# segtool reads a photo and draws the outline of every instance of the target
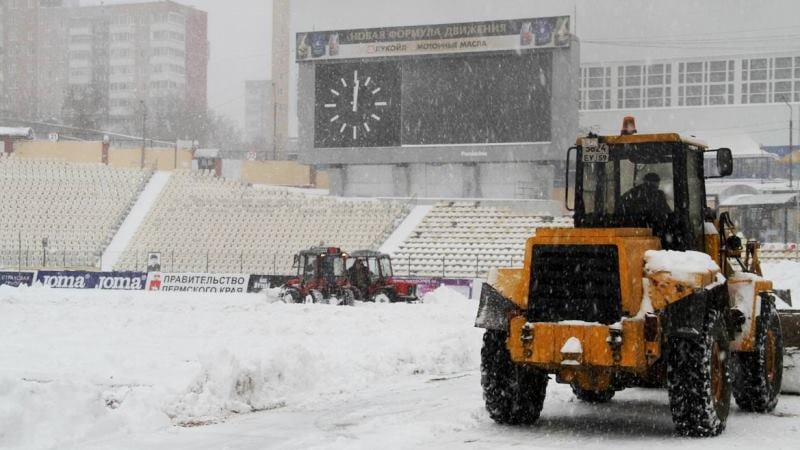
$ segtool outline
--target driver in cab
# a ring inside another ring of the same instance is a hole
[[[658,174],[651,172],[643,176],[643,182],[627,191],[621,198],[618,213],[626,217],[633,218],[642,219],[651,226],[664,225],[653,223],[665,220],[667,216],[671,211],[665,193],[659,188],[660,178]]]

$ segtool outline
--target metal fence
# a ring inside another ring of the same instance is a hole
[[[157,254],[158,271],[169,272],[216,273],[243,273],[289,275],[297,272],[293,267],[294,253],[276,253],[253,251],[234,251],[202,250],[189,252],[176,250],[140,249],[114,255],[103,254],[93,250],[64,250],[42,246],[0,250],[0,268],[10,270],[90,270],[148,271],[153,262],[150,258],[152,254]],[[476,255],[471,257],[440,256],[435,258],[412,255],[392,258],[393,270],[396,276],[411,277],[421,276],[450,278],[459,277],[485,277],[491,267],[522,267],[522,256],[497,257]]]
[[[202,250],[189,252],[173,250],[155,250],[138,249],[119,255],[105,255],[95,250],[65,250],[49,247],[20,247],[16,249],[0,249],[0,268],[8,270],[113,270],[148,271],[152,262],[149,258],[152,253],[159,254],[158,265],[160,270],[166,272],[219,273],[241,273],[291,275],[297,271],[293,267],[293,253],[275,253],[255,251],[236,251]],[[448,278],[485,277],[492,267],[522,267],[523,259],[522,255],[502,257],[487,255],[430,257],[410,255],[392,258],[394,274],[398,276],[411,277],[419,276]],[[768,262],[787,260],[800,262],[800,254],[796,251],[761,251],[761,261]],[[118,261],[110,267],[111,259]]]

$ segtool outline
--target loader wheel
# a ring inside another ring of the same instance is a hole
[[[511,359],[506,346],[506,332],[491,330],[487,330],[484,335],[483,346],[481,353],[481,380],[486,408],[491,418],[496,422],[502,424],[533,424],[538,418],[542,409],[546,393],[548,378],[547,373],[535,368],[516,364]]]
[[[605,403],[611,400],[614,396],[616,391],[612,389],[602,390],[585,390],[581,388],[576,384],[572,384],[571,387],[573,392],[578,399],[585,402],[594,404],[601,403]]]
[[[722,315],[716,311],[710,311],[703,333],[697,337],[670,337],[669,342],[669,352],[667,368],[667,377],[671,412],[676,429],[681,435],[701,437],[718,435],[724,430],[730,407],[731,386],[729,378],[728,359],[728,335]]]
[[[770,412],[776,407],[781,387],[783,367],[783,349],[782,332],[777,310],[772,302],[762,301],[762,313],[757,319],[755,341],[755,352],[737,352],[734,356],[733,394],[739,407],[745,411],[760,412]]]

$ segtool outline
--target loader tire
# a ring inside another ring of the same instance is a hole
[[[587,390],[583,389],[576,384],[572,384],[571,387],[574,394],[581,401],[594,404],[605,403],[611,400],[615,394],[615,390],[611,389],[601,390]]]
[[[725,428],[730,406],[731,388],[728,365],[729,341],[723,317],[718,311],[710,311],[703,332],[698,337],[669,337],[668,350],[667,378],[671,413],[677,432],[682,435],[698,437],[715,436],[721,433]]]
[[[542,409],[546,393],[548,378],[547,373],[535,368],[516,364],[511,360],[510,355],[506,347],[506,332],[491,330],[487,330],[484,335],[481,356],[481,380],[485,405],[490,417],[499,424],[533,424],[538,418]]]
[[[764,413],[772,411],[776,407],[781,387],[783,367],[783,351],[782,332],[779,317],[774,303],[762,301],[762,308],[761,315],[756,319],[755,352],[738,352],[734,354],[733,394],[738,406],[745,411]]]

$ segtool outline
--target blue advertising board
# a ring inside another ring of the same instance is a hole
[[[146,282],[147,274],[142,272],[93,272],[71,271],[39,271],[36,276],[36,282],[48,287],[57,288],[94,289],[115,290],[143,290]]]
[[[5,285],[14,287],[18,287],[22,285],[28,286],[32,285],[35,278],[35,272],[29,271],[21,271],[17,272],[0,272],[0,285]]]

